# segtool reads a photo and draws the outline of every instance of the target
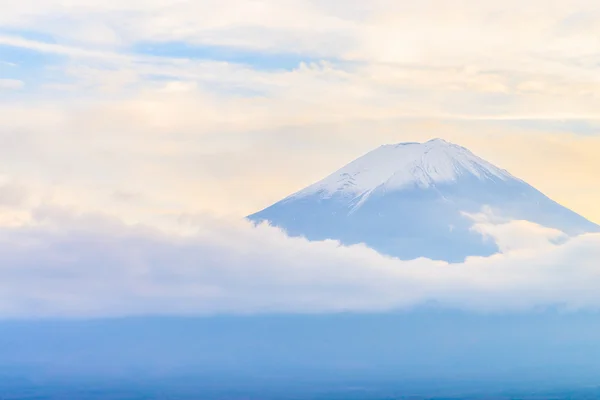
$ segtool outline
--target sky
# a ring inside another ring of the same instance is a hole
[[[84,210],[109,212],[139,223],[183,212],[246,216],[317,180],[380,144],[443,138],[460,144],[536,186],[555,200],[600,223],[600,158],[600,76],[597,72],[600,7],[595,1],[573,0],[553,3],[506,1],[354,1],[322,0],[250,1],[23,0],[4,4],[0,25],[0,96],[1,174],[8,187],[19,186],[33,204],[49,202]]]
[[[185,221],[218,221],[226,226],[312,183],[381,144],[442,138],[459,144],[530,183],[555,200],[594,221],[600,223],[600,76],[599,72],[600,5],[595,0],[542,1],[434,0],[415,1],[381,0],[213,0],[193,1],[167,0],[0,0],[0,225],[5,244],[40,245],[49,252],[50,266],[61,271],[77,261],[85,264],[93,251],[72,260],[64,251],[81,230],[94,237],[115,231],[157,230],[162,243],[178,242],[199,226]],[[134,274],[137,263],[121,247],[112,248],[118,261],[125,257]],[[65,220],[78,226],[69,232]]]

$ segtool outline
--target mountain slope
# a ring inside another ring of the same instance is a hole
[[[600,227],[556,203],[528,184],[473,154],[468,150],[440,139],[435,139],[424,143],[406,143],[382,146],[352,162],[324,179],[249,217],[254,222],[267,221],[286,230],[290,236],[304,236],[311,240],[337,239],[346,244],[364,243],[382,253],[405,259],[426,257],[454,262],[471,255],[487,256],[498,251],[497,246],[471,230],[472,222],[464,213],[478,213],[485,207],[491,207],[495,214],[510,219],[522,219],[560,230],[570,235],[600,231]]]

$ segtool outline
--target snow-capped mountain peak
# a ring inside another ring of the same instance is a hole
[[[553,201],[530,185],[475,155],[467,149],[440,139],[436,139],[423,143],[404,143],[382,146],[357,159],[321,181],[249,217],[253,222],[267,221],[286,230],[289,235],[306,237],[311,240],[337,239],[344,244],[364,243],[382,253],[406,259],[425,257],[450,261],[461,261],[467,256],[492,254],[499,250],[495,243],[486,239],[472,229],[474,221],[465,215],[479,213],[483,209],[490,209],[499,217],[508,220],[525,220],[573,235],[589,232],[600,232],[600,227]]]
[[[462,177],[469,177],[482,180],[487,179],[507,180],[515,178],[506,171],[498,168],[475,155],[465,148],[448,142],[442,139],[435,139],[422,143],[413,142],[384,145],[368,153],[347,165],[324,179],[291,196],[298,197],[309,196],[317,193],[325,199],[339,193],[345,196],[357,196],[378,189],[389,191],[400,190],[410,187],[415,187],[425,188],[456,181]]]

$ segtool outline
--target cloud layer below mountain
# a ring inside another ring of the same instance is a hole
[[[5,318],[129,316],[134,315],[200,315],[217,314],[375,312],[407,309],[426,304],[478,312],[519,312],[548,307],[558,307],[567,310],[600,308],[598,260],[600,256],[600,234],[568,238],[558,232],[523,221],[499,222],[483,215],[476,218],[475,229],[500,245],[502,253],[486,258],[469,258],[463,263],[453,264],[425,259],[406,261],[385,257],[362,245],[343,247],[333,241],[309,242],[301,238],[289,238],[282,231],[268,226],[193,217],[181,220],[193,233],[174,235],[139,226],[130,226],[101,215],[77,215],[63,209],[47,207],[36,211],[29,226],[5,227],[0,231],[0,317]]]

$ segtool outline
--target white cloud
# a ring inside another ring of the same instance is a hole
[[[0,184],[0,207],[5,206],[13,207],[23,205],[27,200],[28,194],[26,188],[19,184],[14,182],[4,182]]]
[[[114,53],[82,49],[75,47],[26,39],[18,36],[0,35],[0,44],[8,46],[23,48],[38,51],[40,52],[64,55],[75,57],[106,58],[117,58],[120,56]]]
[[[517,251],[544,251],[550,248],[555,244],[561,244],[569,240],[569,236],[559,230],[545,227],[526,221],[512,221],[495,215],[493,209],[484,206],[484,210],[478,214],[473,214],[463,213],[464,216],[474,221],[471,230],[479,233],[485,238],[493,240],[497,245],[501,252],[506,253],[511,253]]]
[[[460,264],[451,264],[423,259],[403,261],[383,256],[363,246],[341,247],[335,241],[309,242],[301,238],[289,238],[276,228],[195,217],[182,218],[181,222],[189,224],[196,232],[186,235],[168,235],[142,226],[125,226],[117,220],[99,215],[76,215],[64,209],[48,207],[36,210],[33,225],[17,228],[3,228],[0,232],[0,317],[66,316],[70,317],[161,314],[265,313],[274,312],[297,313],[319,313],[343,311],[382,311],[404,309],[431,302],[447,307],[478,311],[525,311],[536,307],[555,306],[571,309],[600,307],[598,260],[600,256],[600,235],[588,235],[553,244],[556,233],[528,223],[512,222],[487,229],[488,234],[501,241],[515,234],[538,237],[535,247],[510,249],[489,258],[473,257]]]
[[[0,79],[0,90],[13,90],[20,89],[24,86],[24,82],[20,80],[12,79]]]

